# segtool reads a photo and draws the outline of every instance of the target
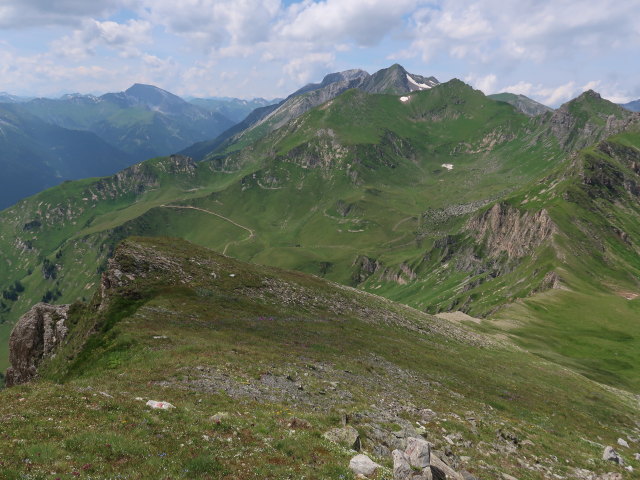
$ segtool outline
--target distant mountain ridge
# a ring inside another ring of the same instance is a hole
[[[496,100],[505,102],[510,104],[523,113],[530,116],[537,116],[554,110],[547,106],[520,94],[516,94],[505,92],[501,93],[488,95],[488,97]]]
[[[0,104],[0,168],[3,172],[0,176],[0,211],[21,199],[58,184],[64,180],[71,180],[112,174],[133,163],[133,159],[126,153],[106,143],[94,133],[68,129],[47,123],[23,110],[20,104]]]
[[[283,125],[313,108],[334,98],[350,89],[357,89],[368,93],[381,94],[403,94],[433,88],[441,83],[434,77],[427,77],[409,73],[401,65],[395,64],[390,67],[379,71],[372,75],[362,69],[354,69],[327,74],[321,82],[309,84],[296,91],[279,103],[254,110],[245,120],[235,125],[214,139],[196,144],[180,152],[200,160],[215,152],[224,151],[225,148],[234,143],[243,146]]]
[[[220,112],[227,104],[231,111],[235,111],[236,118],[256,105],[269,104],[267,100],[244,104],[239,99],[219,100],[216,108],[207,108],[186,101],[176,95],[152,85],[135,84],[123,92],[109,93],[100,96],[76,93],[66,94],[57,99],[20,97],[4,93],[0,94],[0,164],[3,174],[0,180],[0,210],[23,198],[67,180],[108,175],[140,161],[175,152],[200,140],[212,138],[235,123]]]
[[[638,100],[632,101],[625,104],[620,105],[626,109],[635,112],[640,112],[640,99]]]
[[[283,99],[275,99],[269,100],[262,98],[255,98],[250,100],[227,97],[214,97],[212,98],[194,98],[187,100],[191,103],[212,112],[217,112],[237,123],[242,121],[253,111],[258,108],[265,107],[279,102]]]
[[[217,112],[212,112],[192,104],[169,92],[154,86],[141,84],[135,84],[124,92],[108,93],[98,97],[91,95],[69,94],[57,99],[38,98],[21,104],[25,110],[49,123],[66,128],[91,131],[108,143],[124,151],[133,157],[135,161],[141,161],[155,156],[170,154],[203,139],[211,138],[236,123]]]

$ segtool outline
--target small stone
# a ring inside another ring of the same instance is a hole
[[[223,419],[227,418],[230,415],[226,412],[218,412],[210,418],[214,423],[219,424],[221,423]]]
[[[627,448],[629,448],[629,444],[628,443],[625,439],[621,438],[618,438],[617,440],[617,444],[620,446]]]
[[[609,446],[607,446],[604,450],[602,458],[604,460],[610,461],[619,465],[623,465],[624,461],[621,456],[617,453],[613,447]]]
[[[374,462],[366,455],[362,454],[358,454],[350,460],[349,467],[355,475],[363,475],[368,478],[372,477],[377,471],[380,467],[380,465]]]
[[[640,453],[635,453],[634,456],[635,460],[640,461]]]
[[[160,409],[167,410],[175,408],[175,406],[170,403],[162,401],[158,401],[150,400],[146,402],[146,405],[149,406],[154,409]]]
[[[502,479],[505,480],[518,480],[517,478],[505,473],[502,473]]]

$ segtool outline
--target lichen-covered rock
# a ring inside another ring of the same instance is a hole
[[[36,376],[38,367],[43,360],[54,355],[56,348],[66,336],[68,328],[65,324],[68,315],[69,305],[62,305],[56,306],[43,303],[38,303],[19,319],[11,334],[9,342],[9,358],[11,366],[6,372],[6,385],[11,386],[27,382]]]
[[[335,428],[327,432],[323,435],[327,440],[347,447],[356,451],[360,451],[361,447],[361,440],[358,431],[350,425],[339,428]]]

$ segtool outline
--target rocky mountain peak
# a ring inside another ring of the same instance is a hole
[[[125,95],[136,103],[141,104],[153,109],[165,110],[170,111],[172,108],[181,107],[188,105],[183,99],[163,89],[150,85],[140,84],[136,83],[124,92]]]
[[[441,83],[434,77],[426,77],[419,75],[410,73],[402,66],[398,64],[394,64],[388,68],[380,70],[369,77],[363,84],[362,89],[369,93],[379,93],[396,94],[398,95],[414,91],[430,89]]]
[[[359,69],[351,69],[346,71],[331,73],[326,75],[322,81],[320,86],[325,86],[337,82],[346,81],[348,82],[359,79],[364,79],[370,76],[366,71]]]

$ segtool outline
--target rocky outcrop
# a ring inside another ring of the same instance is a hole
[[[134,242],[125,241],[116,250],[113,257],[107,261],[107,270],[103,273],[96,302],[98,312],[105,312],[115,298],[135,299],[141,295],[136,286],[136,282],[143,278],[145,285],[150,286],[157,282],[170,282],[175,284],[186,283],[192,278],[185,273],[180,263],[173,258],[161,254],[153,249],[145,248]]]
[[[565,150],[578,150],[619,132],[640,120],[640,115],[625,110],[606,100],[602,99],[600,95],[591,89],[578,97],[564,104],[549,117],[549,125],[551,133]]]
[[[436,455],[431,452],[430,444],[425,440],[421,438],[408,438],[406,451],[394,450],[392,454],[394,467],[393,466],[394,480],[465,480],[464,476],[456,471],[450,466]]]
[[[468,223],[467,228],[475,237],[477,241],[484,243],[488,257],[496,257],[504,253],[510,258],[521,258],[527,255],[550,238],[558,229],[545,209],[535,212],[526,212],[522,213],[517,209],[506,204],[498,203],[480,215],[475,217]]]
[[[354,261],[352,265],[354,268],[351,278],[352,280],[352,284],[357,285],[367,280],[370,276],[378,271],[383,265],[376,259],[363,255],[359,255]]]
[[[27,382],[37,375],[37,369],[43,360],[54,355],[58,346],[65,338],[68,330],[66,322],[69,309],[69,305],[62,305],[56,306],[43,303],[38,303],[19,319],[11,334],[9,342],[9,357],[11,365],[6,374],[6,385],[11,386]]]

